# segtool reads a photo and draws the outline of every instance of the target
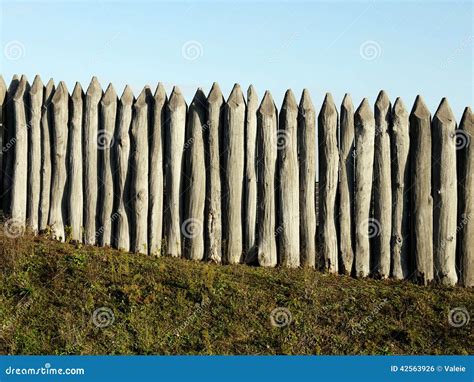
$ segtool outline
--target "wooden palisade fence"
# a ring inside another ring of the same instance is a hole
[[[2,146],[0,183],[5,227],[29,227],[34,233],[48,230],[57,239],[75,241],[153,255],[166,255],[227,264],[248,263],[264,266],[310,267],[362,277],[409,279],[425,284],[435,281],[447,285],[474,286],[474,132],[472,110],[466,108],[458,126],[446,99],[442,100],[433,118],[419,95],[410,114],[399,97],[392,106],[387,94],[381,91],[372,110],[366,98],[355,111],[350,96],[346,93],[339,112],[330,93],[326,94],[320,112],[316,112],[308,92],[304,90],[299,103],[288,89],[279,113],[269,92],[265,93],[260,104],[255,90],[251,85],[245,97],[239,85],[235,85],[227,101],[215,83],[207,97],[199,88],[189,106],[176,86],[169,97],[160,83],[154,93],[146,86],[136,99],[128,85],[119,99],[111,84],[105,92],[95,77],[85,92],[78,83],[70,94],[64,82],[43,84],[38,75],[30,86],[25,76],[14,76],[9,87],[0,79],[0,113]]]

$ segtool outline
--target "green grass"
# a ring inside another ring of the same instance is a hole
[[[348,277],[326,274],[307,269],[268,269],[245,266],[223,266],[172,258],[159,258],[122,253],[114,250],[60,243],[29,234],[17,239],[6,238],[0,225],[0,354],[467,354],[474,353],[472,323],[456,328],[449,325],[448,314],[451,309],[461,306],[473,313],[474,294],[472,289],[416,286],[408,282],[357,280]],[[292,316],[291,324],[283,327],[272,326],[270,319],[271,312],[278,307],[288,309]],[[95,310],[102,307],[110,308],[115,321],[108,327],[97,327],[92,318]]]

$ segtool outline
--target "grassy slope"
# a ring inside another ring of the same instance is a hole
[[[6,238],[0,225],[0,353],[29,354],[51,353],[56,354],[333,354],[464,354],[474,352],[474,339],[471,323],[461,328],[453,328],[447,323],[449,309],[462,306],[474,312],[473,289],[419,287],[406,282],[359,280],[307,270],[267,269],[244,266],[221,266],[178,259],[149,257],[122,253],[112,250],[63,244],[26,235],[16,240]],[[110,307],[116,318],[111,327],[97,328],[91,318],[94,310],[100,307]],[[290,310],[293,322],[287,327],[272,327],[269,313],[276,307],[284,307]]]

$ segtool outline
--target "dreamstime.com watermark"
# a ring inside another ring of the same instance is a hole
[[[18,368],[10,366],[5,369],[5,374],[8,375],[85,375],[85,368],[53,368],[50,363],[46,363],[44,366],[37,368],[30,367],[28,368],[26,367]]]

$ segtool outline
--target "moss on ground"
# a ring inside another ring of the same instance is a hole
[[[448,314],[452,308],[465,308],[469,313],[474,311],[474,293],[472,289],[437,287],[421,287],[408,282],[360,280],[303,269],[269,269],[245,266],[224,266],[165,257],[158,258],[124,253],[115,250],[54,242],[46,238],[26,235],[14,240],[5,236],[0,225],[0,354],[473,354],[474,337],[471,322],[457,329],[448,323]],[[284,324],[285,314],[291,313],[291,322],[282,328],[271,324],[271,312],[277,308],[286,308],[281,316],[273,316],[276,324]],[[107,308],[95,317],[98,308]]]

